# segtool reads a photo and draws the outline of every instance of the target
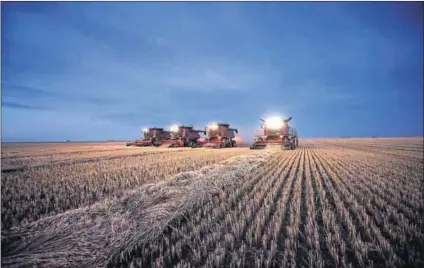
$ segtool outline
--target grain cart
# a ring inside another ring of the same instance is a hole
[[[136,146],[140,147],[149,146],[153,146],[157,147],[161,145],[165,139],[166,140],[167,140],[171,138],[171,134],[169,131],[165,131],[163,128],[159,128],[153,127],[155,128],[147,128],[143,129],[143,139],[139,139],[133,142],[130,142],[125,145],[128,146]]]
[[[297,130],[294,128],[289,126],[288,123],[292,118],[284,119],[277,117],[272,117],[266,120],[261,119],[262,123],[261,128],[265,129],[264,130],[264,135],[256,136],[254,142],[249,149],[264,149],[271,145],[281,146],[282,150],[283,149],[295,150],[298,146],[298,139]]]
[[[198,133],[202,133],[206,134],[205,131],[201,130],[194,130],[192,126],[183,126],[185,125],[178,126],[176,125],[171,127],[171,137],[169,140],[165,140],[162,145],[164,147],[172,148],[179,147],[190,147],[192,148],[201,147],[201,143],[199,142],[200,134]]]
[[[219,148],[232,147],[236,147],[237,145],[235,140],[232,140],[236,137],[234,133],[238,133],[238,130],[234,128],[229,128],[229,124],[225,123],[216,123],[208,125],[205,129],[206,134],[207,132],[207,137],[204,144],[203,143],[203,147]]]

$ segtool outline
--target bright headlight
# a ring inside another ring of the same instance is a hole
[[[143,133],[146,133],[150,130],[147,128],[143,128],[142,132],[143,130]]]
[[[216,124],[212,124],[207,127],[213,130],[217,130],[218,129],[218,125]]]
[[[277,128],[277,129],[282,127],[283,125],[283,120],[279,117],[272,117],[268,118],[265,122],[267,127],[270,128]]]
[[[175,125],[171,126],[170,130],[173,132],[178,132],[179,130],[179,126],[178,125]]]

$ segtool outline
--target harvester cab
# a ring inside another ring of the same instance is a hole
[[[289,119],[284,119],[277,117],[272,117],[266,120],[261,119],[262,123],[261,127],[264,129],[264,135],[256,136],[255,140],[250,149],[264,149],[271,145],[281,146],[284,149],[288,149],[292,150],[298,148],[298,141],[297,130],[294,128],[289,126],[288,122],[291,121],[292,117],[287,118]]]
[[[132,142],[125,144],[128,146],[137,146],[141,147],[146,146],[153,146],[157,147],[161,145],[164,140],[167,140],[171,138],[170,132],[166,131],[162,128],[158,128],[154,127],[155,128],[147,128],[143,129],[143,138],[135,141],[136,142]]]
[[[162,146],[171,148],[180,147],[190,147],[192,148],[201,147],[200,142],[199,144],[200,133],[202,133],[207,134],[202,130],[194,130],[192,126],[183,126],[185,125],[178,126],[176,125],[171,127],[170,131],[171,137],[169,140],[164,141],[163,145]]]
[[[205,142],[204,147],[220,148],[231,147],[236,147],[235,134],[233,133],[238,133],[238,130],[234,128],[229,128],[229,124],[225,123],[215,123],[208,125],[205,129],[205,133],[207,133],[207,137]]]

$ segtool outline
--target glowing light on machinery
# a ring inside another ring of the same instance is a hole
[[[269,117],[269,118],[265,120],[265,123],[268,128],[272,129],[276,129],[281,128],[284,124],[283,120],[279,117]]]
[[[178,132],[179,130],[179,126],[178,125],[174,125],[170,127],[170,130],[173,132]]]
[[[217,130],[218,128],[218,124],[214,123],[212,124],[211,124],[207,127],[212,130]]]
[[[146,133],[150,130],[148,128],[144,128],[142,129],[143,133]]]

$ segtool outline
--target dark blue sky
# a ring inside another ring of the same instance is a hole
[[[2,116],[2,141],[84,140],[136,139],[145,126],[169,126],[174,123],[192,124],[199,129],[211,121],[225,121],[238,128],[242,137],[250,140],[254,134],[260,133],[260,119],[269,115],[293,116],[293,122],[302,137],[377,136],[423,136],[423,12],[421,3],[403,2],[368,3],[362,2],[244,2],[156,2],[80,2],[44,3],[2,2],[1,18]]]

